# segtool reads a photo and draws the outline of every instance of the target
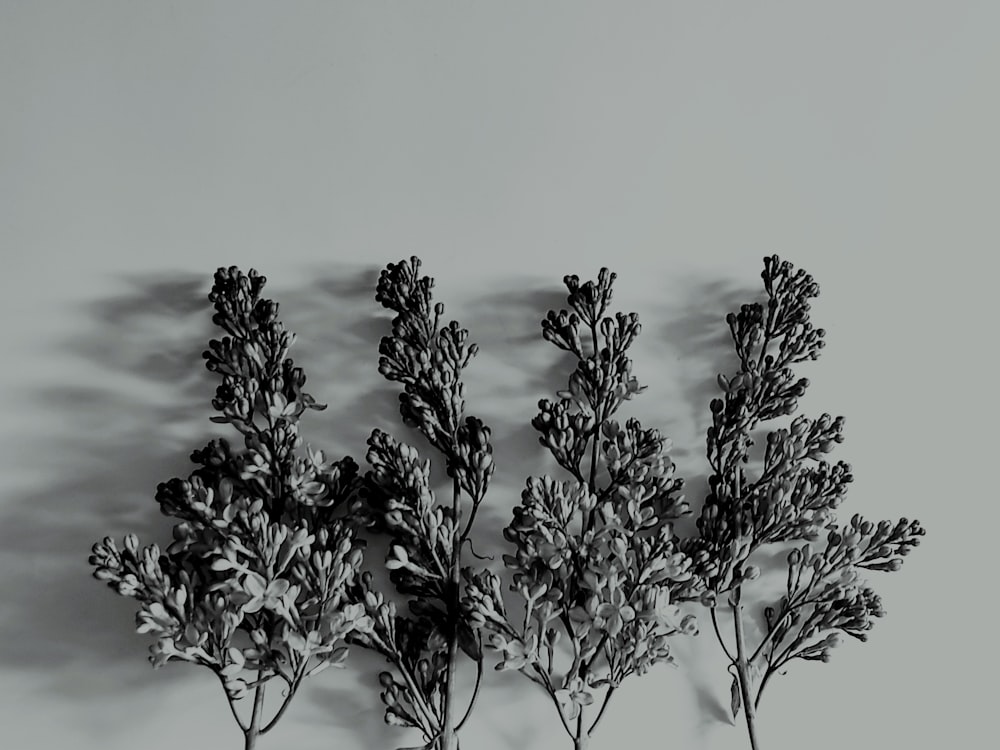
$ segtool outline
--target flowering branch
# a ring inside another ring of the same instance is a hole
[[[632,364],[626,353],[641,330],[636,313],[607,315],[615,275],[602,268],[597,280],[581,283],[575,275],[565,277],[571,311],[550,312],[542,324],[543,337],[578,360],[566,390],[560,391],[556,402],[544,398],[532,423],[557,462],[572,478],[562,483],[549,477],[530,478],[504,536],[515,548],[503,561],[513,574],[512,590],[523,600],[523,618],[507,612],[499,576],[491,572],[469,573],[465,604],[475,626],[489,634],[490,644],[503,655],[499,670],[516,670],[540,686],[551,696],[562,724],[578,750],[586,747],[614,692],[627,676],[646,673],[655,663],[672,661],[668,637],[698,631],[693,615],[682,616],[675,602],[688,594],[695,581],[690,557],[678,548],[671,521],[690,511],[679,493],[682,485],[667,454],[669,443],[657,430],[643,428],[636,418],[621,424],[613,417],[621,405],[644,389],[632,375]],[[593,722],[584,721],[587,709],[603,691],[603,699]]]
[[[211,341],[205,355],[207,368],[223,378],[212,403],[217,413],[211,421],[232,425],[242,435],[243,449],[234,449],[226,439],[214,440],[190,456],[197,467],[187,479],[176,478],[158,485],[156,499],[163,513],[176,519],[172,544],[163,551],[156,544],[141,547],[135,534],[127,534],[120,548],[110,536],[94,545],[89,560],[97,579],[138,602],[137,631],[155,637],[149,661],[157,668],[169,661],[184,661],[209,668],[222,683],[231,710],[249,749],[280,720],[304,678],[345,662],[348,637],[366,633],[373,625],[363,606],[346,596],[362,563],[362,552],[350,527],[336,518],[337,509],[355,498],[359,486],[358,467],[350,457],[331,462],[322,452],[303,447],[298,424],[305,411],[325,408],[302,390],[306,375],[286,355],[295,338],[277,319],[278,305],[260,296],[266,279],[253,270],[246,274],[232,266],[218,269],[209,299],[216,309],[213,321],[229,335]],[[285,683],[284,700],[269,722],[263,719],[265,686],[276,678]],[[254,698],[249,718],[242,719],[236,705],[252,691]]]
[[[461,554],[494,470],[489,428],[475,417],[465,416],[465,387],[460,376],[478,350],[456,321],[442,326],[443,304],[432,302],[433,279],[420,275],[420,261],[416,257],[386,266],[378,282],[376,300],[395,313],[391,334],[381,340],[379,370],[387,379],[401,383],[400,410],[404,423],[419,430],[444,459],[452,483],[451,504],[438,503],[430,482],[430,461],[422,459],[416,448],[400,442],[382,430],[374,430],[368,442],[367,505],[362,509],[371,524],[388,534],[392,544],[386,564],[396,589],[409,599],[409,616],[398,612],[394,604],[372,588],[370,574],[363,575],[359,589],[375,627],[358,641],[386,656],[397,672],[380,674],[387,723],[420,729],[428,749],[457,750],[458,729],[469,715],[478,691],[482,656],[478,637],[466,622],[461,606]],[[477,683],[463,718],[459,711],[455,683],[459,648],[477,663]],[[463,524],[463,499],[467,501],[468,515]]]
[[[762,423],[793,414],[810,381],[795,376],[793,366],[819,357],[826,333],[811,324],[809,300],[818,296],[819,287],[810,275],[773,255],[764,259],[763,283],[767,294],[767,305],[749,304],[726,317],[741,369],[733,376],[718,375],[722,396],[711,401],[712,423],[707,432],[707,456],[712,469],[709,492],[698,523],[699,535],[682,546],[694,559],[704,583],[718,640],[731,661],[733,714],[744,711],[751,747],[757,750],[755,714],[768,681],[792,660],[826,661],[844,633],[865,641],[875,619],[884,615],[879,596],[859,578],[863,570],[894,571],[925,532],[917,521],[872,522],[855,515],[845,528],[835,526],[835,513],[853,479],[848,463],[828,463],[823,457],[843,441],[844,418],[824,414],[815,420],[799,415],[788,426],[767,432],[762,461],[752,474],[750,451]],[[760,569],[750,561],[755,553],[768,544],[808,541],[789,553],[785,596],[763,611],[767,631],[752,649],[745,631],[743,584],[756,578]],[[735,648],[730,650],[722,637],[715,609],[718,596],[725,593],[734,619]],[[809,544],[825,536],[825,544]]]

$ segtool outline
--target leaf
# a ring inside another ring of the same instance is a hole
[[[334,667],[341,668],[344,666],[350,650],[346,647],[340,647],[335,649],[334,649],[325,657],[324,661]]]
[[[334,665],[330,662],[326,661],[322,661],[308,671],[305,676],[310,677]]]
[[[483,657],[480,641],[468,624],[464,622],[458,623],[457,636],[458,644],[464,653],[477,662],[481,661]]]
[[[734,720],[739,714],[741,706],[741,695],[738,677],[734,674],[731,686],[731,709]]]

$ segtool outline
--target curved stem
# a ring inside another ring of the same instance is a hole
[[[565,718],[562,708],[555,695],[555,690],[549,678],[549,675],[536,663],[532,663],[532,667],[541,679],[541,683],[552,700],[557,710],[562,725],[570,738],[577,739]]]
[[[227,703],[236,722],[243,733],[246,733],[247,727],[242,720],[237,711],[235,704],[227,692],[226,695]],[[221,681],[225,690],[225,680],[219,675],[220,683]]]
[[[724,640],[719,627],[717,617],[716,609],[713,605],[710,610],[711,618],[714,630],[717,638],[726,655],[730,660],[731,662],[735,664],[736,660],[731,653]]]
[[[480,689],[483,673],[483,660],[481,657],[477,662],[477,669],[476,678],[471,699],[467,709],[462,718],[455,727],[455,732],[459,731],[468,719],[475,705]]]
[[[587,732],[588,735],[592,735],[602,718],[609,703],[610,697],[614,693],[616,688],[615,686],[610,686],[606,692],[597,716],[591,725]]]
[[[770,665],[764,675],[758,689],[757,695],[754,702],[754,709],[758,708],[765,687],[771,677],[778,669]]]
[[[267,724],[260,730],[260,734],[266,734],[275,725],[285,712],[290,704],[304,676],[306,661],[300,667],[291,683],[289,683],[288,692],[277,712]]]

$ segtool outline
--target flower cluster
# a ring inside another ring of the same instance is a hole
[[[925,531],[917,521],[871,523],[856,516],[847,527],[838,530],[834,515],[853,479],[849,463],[830,463],[824,458],[843,440],[844,418],[824,414],[815,420],[799,415],[787,426],[766,432],[762,459],[754,471],[750,453],[762,423],[793,414],[810,381],[794,375],[793,365],[819,358],[826,332],[812,325],[809,302],[820,293],[812,276],[773,255],[764,259],[763,281],[768,301],[744,305],[726,318],[741,368],[734,376],[718,375],[722,396],[711,401],[712,422],[707,432],[707,454],[711,469],[709,493],[698,521],[699,535],[681,545],[695,559],[698,576],[705,584],[703,600],[711,604],[716,633],[734,668],[733,712],[744,706],[752,746],[756,749],[755,710],[768,680],[792,658],[828,661],[830,649],[840,642],[838,631],[864,640],[874,618],[882,616],[881,601],[860,579],[859,570],[896,570]],[[749,648],[743,628],[743,584],[760,574],[751,557],[765,545],[819,539],[826,534],[826,549],[814,553],[809,543],[789,553],[787,593],[778,604],[764,608],[766,632],[756,648]],[[717,597],[726,592],[734,619],[735,647],[731,650],[718,630]],[[763,676],[755,686],[755,673]]]
[[[210,343],[205,355],[208,369],[223,376],[213,404],[218,414],[212,421],[233,425],[243,436],[244,447],[236,450],[222,438],[191,454],[197,467],[187,479],[176,478],[158,485],[156,499],[163,513],[176,519],[170,547],[141,546],[135,535],[127,534],[120,548],[110,537],[94,545],[90,559],[95,577],[140,603],[136,629],[155,638],[150,659],[156,668],[170,661],[184,661],[210,668],[220,680],[249,747],[280,718],[304,678],[345,661],[348,638],[369,632],[373,624],[363,605],[349,598],[362,562],[362,552],[351,527],[334,517],[337,508],[351,502],[359,488],[358,468],[351,458],[329,462],[321,451],[300,451],[299,420],[306,410],[321,408],[302,388],[306,376],[286,355],[294,338],[277,319],[277,304],[260,296],[266,279],[253,271],[246,275],[235,267],[219,269],[209,298],[217,310],[213,320],[230,335]],[[264,686],[276,677],[286,685],[283,702],[269,722],[263,723],[261,711]],[[252,690],[256,697],[251,717],[242,719],[235,704]]]
[[[366,478],[365,504],[361,511],[371,525],[387,534],[391,543],[386,565],[397,591],[410,598],[408,614],[399,613],[364,581],[359,588],[374,623],[374,632],[359,641],[382,653],[396,668],[396,676],[385,672],[380,678],[388,723],[420,729],[428,747],[455,750],[461,722],[456,715],[455,672],[459,648],[476,661],[481,675],[481,651],[478,639],[466,623],[461,606],[461,553],[494,471],[490,429],[479,419],[465,415],[465,387],[460,376],[477,351],[466,330],[453,321],[443,326],[444,305],[432,301],[433,278],[420,275],[421,262],[416,257],[387,265],[378,282],[375,300],[394,313],[391,335],[381,339],[379,370],[387,379],[401,383],[400,410],[404,423],[417,429],[444,458],[452,483],[451,504],[438,503],[431,485],[431,465],[414,447],[401,442],[381,430],[374,430],[368,441],[367,459],[372,467]],[[463,520],[463,497],[469,501],[468,516]]]
[[[671,661],[669,636],[697,632],[694,616],[682,614],[677,604],[697,586],[692,558],[680,549],[671,522],[689,511],[680,493],[683,484],[667,454],[669,443],[657,430],[645,428],[634,418],[621,423],[612,417],[622,404],[643,390],[634,377],[627,351],[641,330],[636,314],[606,315],[615,275],[603,268],[597,280],[581,283],[575,275],[565,277],[571,311],[550,312],[542,323],[543,338],[577,357],[577,365],[557,401],[542,400],[533,422],[541,441],[573,479],[560,482],[550,477],[530,478],[504,535],[515,550],[503,559],[513,578],[511,589],[523,604],[523,612],[507,612],[500,577],[493,572],[468,573],[465,603],[473,625],[489,634],[489,644],[502,655],[497,670],[517,670],[549,692],[567,731],[578,748],[587,743],[613,693],[627,676],[646,673],[655,663]],[[600,710],[589,726],[583,723],[583,713],[603,693]]]

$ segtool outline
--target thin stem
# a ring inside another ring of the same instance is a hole
[[[754,652],[749,658],[749,662],[753,663],[763,652],[769,643],[771,643],[778,630],[777,623],[776,621],[775,627],[769,630]]]
[[[481,657],[477,662],[477,667],[476,678],[471,699],[467,709],[462,718],[455,727],[455,731],[458,732],[466,722],[471,714],[476,702],[480,689],[483,673],[483,660]]]
[[[749,660],[752,664],[762,654],[764,650],[773,640],[778,630],[778,625],[782,619],[795,610],[808,605],[816,603],[821,598],[805,599],[794,603],[794,596],[786,606],[780,617],[775,620],[775,627],[769,630]],[[813,584],[809,584],[811,585],[802,591],[802,595],[808,594]]]
[[[616,690],[616,686],[610,686],[606,692],[597,716],[588,730],[587,734],[592,735],[602,718],[609,703],[611,696]]]
[[[422,727],[426,737],[437,736],[440,732],[435,711],[426,701],[424,695],[413,676],[409,666],[395,646],[392,634],[387,631],[385,640],[380,636],[377,630],[370,635],[372,645],[360,644],[375,650],[393,664],[404,681],[412,697],[410,702],[417,715],[416,718],[422,722]]]
[[[552,700],[556,708],[562,725],[570,738],[575,740],[576,738],[565,717],[561,706],[555,695],[555,689],[550,680],[548,673],[543,670],[537,663],[532,663],[532,667],[540,678],[542,685]]]
[[[609,633],[605,632],[594,651],[593,656],[581,667],[580,676],[582,678],[586,678],[605,646],[609,639]]]
[[[736,636],[737,656],[735,663],[745,716],[752,750],[758,750],[759,746],[756,735],[755,718],[755,703],[751,698],[750,684],[751,678],[746,653],[747,652],[742,616],[742,605],[740,601],[741,592],[739,585],[734,589],[732,603]]]
[[[764,689],[773,674],[777,672],[777,668],[773,666],[769,665],[758,688],[757,696],[754,702],[754,708],[757,709],[761,700]]]
[[[473,502],[473,503],[469,518],[464,530],[460,537],[460,542],[463,543],[468,539],[470,533],[478,511],[481,501]]]
[[[306,662],[303,662],[291,683],[289,683],[288,692],[278,710],[271,720],[260,730],[260,734],[266,734],[278,721],[286,711],[304,676]]]
[[[392,659],[412,696],[411,705],[419,714],[419,718],[423,720],[425,727],[430,731],[425,731],[426,735],[431,736],[440,732],[440,728],[437,725],[433,709],[428,706],[420,689],[407,666],[402,659],[394,655]]]
[[[717,638],[726,655],[733,664],[736,660],[731,653],[724,640],[720,630],[717,617],[716,609],[713,605],[710,610],[711,618],[714,630]]]
[[[227,691],[226,697],[229,707],[234,718],[240,729],[244,733],[246,733],[247,727],[242,720],[237,711],[234,701],[229,696]],[[225,687],[225,681],[220,674],[219,678]]]

